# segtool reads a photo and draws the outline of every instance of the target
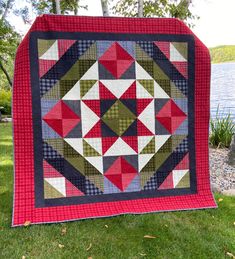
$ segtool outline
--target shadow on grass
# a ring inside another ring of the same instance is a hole
[[[9,155],[10,157],[13,151],[13,149],[12,142],[10,141],[3,141],[5,142],[1,142],[0,149],[1,154],[5,154],[4,153]]]
[[[5,177],[5,179],[2,179],[2,181],[7,180],[7,181],[10,182],[8,181],[13,179],[13,162],[9,157],[8,159],[3,161],[2,163],[1,161],[0,168],[0,178],[3,175],[8,175],[3,177]],[[6,178],[7,176],[7,179]]]

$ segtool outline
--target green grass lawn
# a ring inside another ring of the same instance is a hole
[[[229,253],[235,254],[235,197],[227,197],[220,195],[216,195],[219,207],[218,209],[178,212],[156,213],[141,215],[131,215],[119,216],[111,218],[93,219],[67,223],[39,225],[24,227],[11,228],[13,177],[12,144],[11,124],[0,124],[0,157],[1,161],[0,174],[0,258],[80,258],[119,258],[195,258],[199,259],[204,258],[229,258]],[[157,238],[145,238],[144,235],[150,235]]]

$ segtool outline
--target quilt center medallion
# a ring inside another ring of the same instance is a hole
[[[39,51],[40,55],[39,60],[41,79],[42,132],[44,144],[44,198],[98,195],[128,192],[130,193],[190,188],[188,145],[188,107],[187,86],[188,82],[187,67],[187,42],[146,41],[68,40],[38,40]],[[53,168],[53,173],[49,174],[48,167]],[[58,80],[51,81],[52,74]],[[45,71],[45,63],[49,61],[48,67]],[[73,187],[73,191],[68,191],[69,185]]]

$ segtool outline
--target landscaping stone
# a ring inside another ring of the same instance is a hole
[[[212,191],[217,192],[224,193],[225,190],[226,192],[227,193],[231,193],[226,195],[234,195],[235,189],[235,165],[229,165],[227,159],[229,151],[230,150],[225,148],[223,149],[210,148],[209,150],[210,158],[210,171],[211,185]]]
[[[230,196],[235,196],[235,189],[230,189],[228,190],[224,190],[222,193],[222,194]]]
[[[235,166],[235,135],[233,135],[232,141],[230,146],[230,150],[228,154],[228,164]]]
[[[0,120],[1,123],[5,123],[12,122],[12,118],[2,118],[1,122]]]

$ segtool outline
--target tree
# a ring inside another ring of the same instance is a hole
[[[101,0],[101,4],[102,8],[103,16],[109,16],[108,1],[109,0]]]
[[[22,8],[16,8],[15,0],[0,0],[0,70],[1,88],[8,88],[12,86],[13,63],[14,58],[17,46],[18,46],[21,36],[16,32],[14,27],[9,23],[8,18],[9,14],[11,14],[22,17],[22,18],[26,24],[30,20],[29,18],[28,7],[26,6]]]
[[[192,4],[192,0],[118,0],[112,8],[113,14],[118,14],[127,17],[137,17],[142,12],[141,8],[141,4],[143,1],[143,17],[171,17],[178,18],[185,21],[189,26],[193,27],[193,20],[199,18],[191,12],[190,8]]]
[[[60,0],[55,0],[56,4],[56,14],[61,14],[60,4]]]
[[[11,67],[13,67],[13,59],[19,40],[19,36],[11,27],[6,21],[2,20],[0,20],[0,69],[1,73],[3,73],[2,79],[3,79],[2,83],[6,89],[8,86],[12,86],[12,71]]]
[[[32,5],[35,11],[38,15],[47,13],[51,13],[55,14],[57,13],[56,8],[56,1],[59,1],[57,0],[49,0],[45,1],[37,0],[31,0]],[[87,5],[80,5],[80,0],[60,0],[60,8],[61,14],[68,14],[72,13],[75,15],[79,14],[78,13],[78,9],[81,8],[87,9]]]
[[[8,88],[12,86],[12,77],[13,69],[11,69],[13,65],[13,59],[19,40],[19,36],[14,30],[14,29],[6,19],[9,12],[12,7],[14,1],[10,0],[6,0],[8,1],[0,1],[0,70],[1,86],[4,86],[4,88]]]
[[[143,0],[138,0],[138,17],[143,17]]]

